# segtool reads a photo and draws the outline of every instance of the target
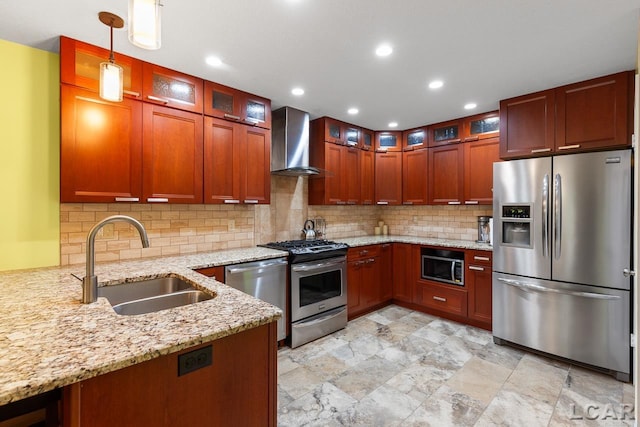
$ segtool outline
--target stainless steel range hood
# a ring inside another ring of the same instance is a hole
[[[314,175],[319,173],[319,169],[309,166],[309,114],[303,111],[290,107],[282,107],[272,112],[272,137],[271,160],[271,173],[279,175],[294,176]]]

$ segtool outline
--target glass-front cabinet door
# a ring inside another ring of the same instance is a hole
[[[466,142],[496,137],[499,133],[499,112],[497,111],[469,117],[465,119],[463,128],[464,132],[464,136],[463,140]]]
[[[143,93],[145,101],[180,109],[199,113],[203,113],[203,80],[195,77],[149,63],[143,63]]]
[[[461,142],[462,127],[460,120],[453,120],[455,121],[444,122],[429,126],[429,135],[428,146],[433,147],[457,143]]]
[[[360,146],[363,150],[374,150],[374,132],[370,130],[364,129],[361,130],[360,139],[361,139]]]
[[[376,151],[385,152],[402,151],[401,143],[402,139],[402,132],[398,131],[383,131],[375,133]]]
[[[240,95],[238,90],[223,85],[208,81],[204,81],[205,92],[204,99],[204,114],[210,116],[230,120],[240,121],[242,113]]]
[[[427,130],[424,126],[420,128],[414,129],[403,132],[403,150],[412,150],[427,147]]]
[[[324,141],[337,144],[345,144],[345,126],[340,122],[330,118],[326,117],[322,120],[324,120]]]
[[[346,126],[345,129],[346,145],[353,147],[355,147],[359,146],[360,138],[360,129],[352,126]]]
[[[271,100],[243,92],[241,106],[242,104],[242,111],[243,121],[248,124],[254,125],[262,128],[271,129]]]

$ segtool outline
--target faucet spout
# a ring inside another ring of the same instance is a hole
[[[86,274],[83,280],[83,292],[82,303],[89,303],[95,302],[97,298],[97,277],[94,272],[95,268],[95,239],[100,229],[107,224],[120,221],[129,223],[135,227],[139,233],[143,248],[149,248],[149,240],[146,230],[141,222],[131,217],[123,215],[115,215],[106,218],[94,225],[87,236],[86,251]]]

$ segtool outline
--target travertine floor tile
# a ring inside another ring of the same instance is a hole
[[[453,390],[471,397],[482,402],[483,404],[488,405],[503,385],[505,381],[512,373],[511,369],[497,365],[474,356],[459,370],[447,381],[447,386]]]

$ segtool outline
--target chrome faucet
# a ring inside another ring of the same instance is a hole
[[[83,280],[83,292],[82,303],[89,303],[95,302],[97,298],[97,277],[94,273],[95,257],[95,238],[99,231],[104,225],[115,222],[122,221],[127,222],[134,226],[138,231],[140,235],[143,248],[149,248],[149,240],[145,229],[141,222],[131,217],[123,215],[115,215],[106,218],[94,225],[87,236],[86,253],[86,274]]]

